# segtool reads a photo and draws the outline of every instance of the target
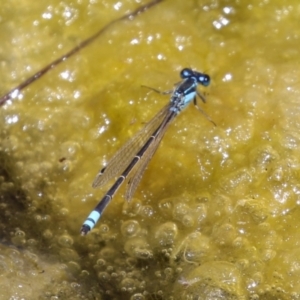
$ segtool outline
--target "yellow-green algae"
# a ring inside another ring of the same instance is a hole
[[[300,130],[299,1],[195,1],[167,0],[133,20],[116,24],[94,43],[29,87],[15,100],[1,108],[1,222],[0,289],[1,299],[278,299],[300,299],[299,203],[300,199]],[[139,1],[4,1],[0,6],[1,56],[1,93],[5,92],[112,20],[137,7]],[[203,89],[207,99],[204,109],[216,123],[216,128],[191,106],[171,125],[131,204],[124,203],[121,190],[112,202],[94,231],[86,237],[78,236],[81,223],[107,189],[92,190],[91,183],[99,168],[112,156],[115,151],[168,101],[167,97],[158,95],[139,86],[145,85],[167,91],[179,80],[178,73],[182,67],[191,67],[208,73],[212,79],[211,87]]]

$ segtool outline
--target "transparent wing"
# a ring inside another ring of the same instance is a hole
[[[146,151],[143,156],[137,164],[131,178],[129,179],[128,184],[126,189],[125,198],[128,201],[130,201],[137,188],[138,185],[141,180],[146,169],[151,159],[158,148],[159,145],[165,133],[173,118],[172,119],[167,121],[167,116],[161,125],[161,130],[158,132],[154,142],[152,143]]]
[[[93,182],[92,186],[95,188],[103,185],[109,181],[109,180],[123,172],[128,165],[131,161],[138,151],[149,138],[158,127],[169,111],[170,104],[168,104],[160,110],[141,130],[122,146],[115,154],[104,168],[100,170]]]

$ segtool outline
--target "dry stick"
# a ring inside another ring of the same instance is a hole
[[[75,47],[71,50],[46,66],[33,75],[17,86],[12,89],[7,93],[0,98],[0,106],[2,106],[7,100],[11,99],[13,94],[22,90],[30,84],[40,78],[44,75],[49,71],[76,53],[88,45],[101,35],[102,33],[115,23],[127,19],[132,21],[135,17],[144,12],[153,6],[163,1],[164,0],[153,0],[146,4],[139,7],[134,11],[112,21],[105,26],[96,33],[90,37],[80,43]]]

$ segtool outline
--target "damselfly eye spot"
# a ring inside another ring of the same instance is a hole
[[[208,75],[204,74],[203,74],[199,76],[198,75],[197,81],[202,84],[202,85],[207,86],[210,84],[210,77]]]
[[[185,79],[186,78],[191,77],[193,75],[193,71],[190,69],[187,68],[183,69],[180,73],[181,78]]]

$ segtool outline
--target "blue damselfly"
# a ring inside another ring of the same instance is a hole
[[[176,84],[173,90],[161,93],[164,94],[172,94],[169,103],[159,111],[151,121],[122,147],[116,153],[104,168],[100,170],[93,183],[94,188],[102,186],[114,177],[120,175],[116,181],[90,214],[83,224],[81,230],[81,235],[86,235],[95,225],[100,218],[103,212],[119,188],[131,172],[131,177],[129,178],[125,197],[126,200],[130,200],[134,193],[150,160],[157,149],[168,127],[175,117],[193,100],[196,107],[214,124],[214,123],[197,105],[197,95],[204,103],[206,98],[196,89],[198,85],[208,86],[211,78],[207,75],[185,67],[180,74],[182,81]],[[160,93],[159,90],[151,89]]]

